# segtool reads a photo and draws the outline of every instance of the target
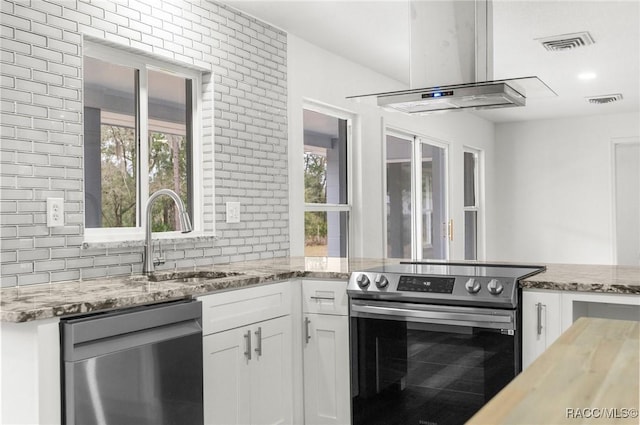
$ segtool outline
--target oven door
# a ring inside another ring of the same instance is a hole
[[[520,337],[517,324],[518,317],[515,310],[446,306],[352,299],[350,304],[352,404],[353,425],[395,424],[412,425],[462,425],[520,371]]]

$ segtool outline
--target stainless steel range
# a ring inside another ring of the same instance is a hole
[[[350,300],[352,409],[352,425],[377,424],[451,425],[462,424],[521,371],[521,320],[519,280],[545,270],[540,266],[476,263],[411,262],[355,272],[351,275],[347,290]]]

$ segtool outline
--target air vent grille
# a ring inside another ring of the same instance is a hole
[[[553,51],[565,51],[594,44],[594,41],[591,35],[587,31],[583,32],[567,34],[535,39],[540,42],[546,50]]]
[[[592,104],[606,104],[618,101],[622,99],[623,98],[621,94],[609,94],[611,95],[606,95],[590,97],[586,98],[587,101]]]

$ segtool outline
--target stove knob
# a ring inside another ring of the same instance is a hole
[[[468,292],[472,294],[477,293],[480,291],[481,287],[480,283],[477,279],[473,278],[469,278],[465,284],[465,287]]]
[[[488,291],[493,295],[498,295],[502,292],[504,288],[502,284],[499,280],[495,279],[491,279],[488,284],[487,287]]]
[[[369,286],[370,282],[370,281],[366,274],[361,274],[356,278],[356,282],[360,288],[364,288],[363,289]]]
[[[387,278],[383,275],[379,274],[377,274],[375,280],[375,282],[376,286],[380,289],[382,289],[388,286],[389,283]]]

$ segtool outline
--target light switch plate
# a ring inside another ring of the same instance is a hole
[[[240,223],[240,202],[226,202],[226,223]]]
[[[47,214],[47,227],[57,227],[64,226],[64,198],[46,198]]]

